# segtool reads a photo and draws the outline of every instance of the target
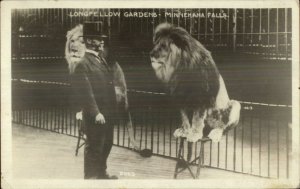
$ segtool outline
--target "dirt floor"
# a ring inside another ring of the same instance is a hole
[[[75,155],[76,138],[52,132],[17,124],[13,124],[12,128],[13,166],[13,174],[14,178],[29,179],[79,179],[83,178],[83,149],[80,150],[78,156]],[[121,179],[172,179],[176,161],[174,160],[156,156],[152,156],[151,158],[143,158],[137,153],[125,148],[114,146],[110,155],[108,163],[108,173],[116,175]],[[200,179],[221,178],[254,179],[262,180],[262,178],[210,168],[201,168]],[[190,179],[188,171],[186,171],[179,175],[178,179]]]

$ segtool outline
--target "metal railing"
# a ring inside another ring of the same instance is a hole
[[[239,125],[234,129],[227,133],[219,143],[207,142],[204,147],[204,165],[214,168],[270,178],[288,178],[290,169],[291,135],[291,106],[274,105],[246,102],[241,102],[242,106],[241,117]],[[152,149],[154,154],[171,158],[176,158],[179,141],[173,137],[174,130],[180,126],[180,118],[176,111],[169,111],[157,108],[147,107],[144,107],[131,110],[135,139],[139,144],[141,149],[145,148]],[[78,130],[81,123],[74,118],[76,113],[68,107],[55,106],[57,107],[30,107],[19,109],[17,108],[13,109],[12,119],[14,123],[21,124],[51,131],[76,137],[78,137]],[[114,128],[114,145],[131,148],[127,130],[121,120]],[[193,148],[193,154],[196,156],[199,144],[195,143]],[[149,94],[142,91],[136,91],[130,90],[129,93],[138,93]],[[163,96],[163,94],[151,94]]]
[[[132,47],[133,51],[144,51],[148,52],[152,45],[152,37],[154,29],[159,23],[168,22],[186,29],[193,37],[197,39],[212,51],[241,52],[243,55],[248,54],[261,57],[270,60],[291,60],[292,38],[292,24],[291,9],[286,8],[256,9],[231,9],[223,8],[215,9],[199,8],[197,9],[14,9],[12,12],[12,52],[13,62],[19,63],[36,62],[52,62],[63,61],[64,54],[65,38],[66,32],[76,25],[88,21],[103,21],[107,26],[109,35],[111,39],[111,48],[116,48],[120,51],[119,47]],[[134,12],[144,12],[157,16],[139,17],[130,17],[125,15]],[[120,14],[109,17],[101,16],[110,12],[116,12]],[[96,13],[87,15],[75,16],[74,13],[91,13]],[[175,16],[177,15],[199,15],[195,16]]]

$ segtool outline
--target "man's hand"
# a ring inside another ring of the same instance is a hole
[[[82,118],[82,111],[76,113],[76,119],[78,120],[82,120],[80,121],[84,120]]]
[[[105,124],[105,119],[103,115],[104,114],[99,113],[96,115],[95,122],[97,124]]]

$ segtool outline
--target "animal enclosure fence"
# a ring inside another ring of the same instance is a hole
[[[204,147],[204,165],[209,167],[270,178],[289,178],[290,167],[291,139],[291,107],[277,105],[242,102],[241,120],[238,126],[225,135],[219,143],[207,142]],[[173,132],[180,124],[179,116],[173,111],[169,111],[148,107],[131,110],[135,138],[141,149],[147,148],[152,150],[154,154],[169,158],[175,158],[179,145],[179,141],[173,137]],[[12,112],[12,122],[34,127],[72,136],[78,137],[78,130],[81,122],[76,120],[74,111],[69,107],[52,106],[44,107],[30,107],[14,108]],[[120,122],[115,126],[114,133],[114,145],[120,146],[131,149],[128,133],[124,123]],[[133,91],[129,91],[129,96],[134,95],[149,95],[153,98],[164,94],[157,94]],[[197,154],[199,143],[194,143],[193,155]],[[76,145],[74,142],[74,150]],[[185,143],[185,150],[187,148]]]
[[[291,9],[286,8],[258,9],[215,9],[199,8],[197,9],[16,9],[12,11],[12,59],[14,63],[39,62],[59,62],[64,61],[64,54],[65,36],[68,31],[76,25],[88,21],[101,21],[105,23],[110,39],[112,49],[117,52],[121,52],[128,48],[133,49],[140,56],[148,56],[148,52],[152,45],[152,37],[154,29],[159,23],[168,22],[186,29],[190,34],[201,42],[211,51],[240,53],[244,55],[249,54],[271,60],[291,60],[292,38],[292,26]]]

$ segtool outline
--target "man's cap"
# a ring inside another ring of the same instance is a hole
[[[108,37],[104,31],[103,22],[85,22],[83,25],[83,37]]]

